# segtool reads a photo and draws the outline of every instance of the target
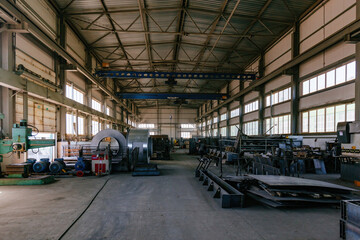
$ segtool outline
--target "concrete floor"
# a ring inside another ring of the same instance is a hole
[[[129,173],[113,174],[104,188],[87,211],[62,239],[169,239],[173,240],[182,239],[190,240],[195,239],[295,239],[339,239],[339,226],[340,210],[335,208],[314,208],[279,210],[255,204],[242,209],[222,209],[219,202],[211,198],[209,194],[195,178],[193,174],[197,161],[195,157],[182,154],[172,154],[174,161],[158,161],[162,176],[154,177],[132,177]],[[12,186],[0,187],[0,239],[58,239],[62,234],[85,208],[92,198],[108,178],[85,177],[61,179],[53,184],[41,186]]]

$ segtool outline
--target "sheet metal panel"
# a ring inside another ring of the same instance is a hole
[[[280,88],[283,86],[287,85],[287,84],[291,83],[291,78],[293,78],[289,75],[283,75],[279,77],[267,83],[266,82],[265,89],[265,93],[269,93],[272,90]]]
[[[20,34],[16,34],[16,48],[20,49],[23,53],[18,53],[21,58],[26,58],[26,60],[30,62],[30,66],[32,63],[37,61],[51,70],[55,69],[54,68],[54,61],[51,55],[50,55],[42,49],[30,41]]]
[[[85,65],[86,54],[85,53],[85,46],[72,30],[67,26],[66,29],[66,38],[67,50],[69,50],[74,58],[75,58],[83,65]]]
[[[17,5],[21,7],[23,11],[27,13],[32,20],[39,24],[40,27],[45,31],[54,39],[56,39],[57,19],[56,13],[55,12],[46,0],[19,0],[15,2],[17,3]]]
[[[312,95],[300,98],[299,109],[301,110],[320,106],[327,105],[335,105],[347,100],[353,100],[355,97],[355,83],[351,83],[351,84],[340,86],[336,88],[332,89]]]
[[[292,43],[292,32],[291,32],[284,36],[284,37],[265,53],[264,59],[265,61],[265,65],[268,65],[274,61],[280,56],[290,49],[291,49]]]
[[[351,191],[355,191],[357,190],[339,185],[338,185],[322,181],[300,178],[284,176],[266,175],[249,175],[250,177],[262,182],[271,187],[284,187],[288,186],[307,187],[314,187],[329,188],[341,190]]]

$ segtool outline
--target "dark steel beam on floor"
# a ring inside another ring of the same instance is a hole
[[[97,76],[103,78],[105,77],[122,79],[137,78],[150,78],[167,79],[171,78],[178,79],[194,79],[217,80],[243,80],[247,81],[256,79],[256,75],[248,73],[243,74],[233,73],[203,73],[181,72],[160,72],[156,71],[152,72],[125,71],[112,71],[103,70],[95,72]]]
[[[116,93],[116,94],[119,98],[126,99],[187,99],[208,100],[217,100],[219,99],[224,100],[228,99],[226,94],[205,93]]]

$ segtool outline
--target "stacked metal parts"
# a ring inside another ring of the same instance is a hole
[[[341,209],[340,230],[340,237],[343,239],[351,240],[355,240],[360,239],[360,200],[346,200],[341,202]]]
[[[250,175],[246,176],[225,178],[226,181],[231,184],[236,186],[239,190],[255,200],[272,207],[291,207],[323,205],[338,205],[341,200],[354,198],[352,192],[357,190],[346,187],[321,181],[285,176],[261,175]]]
[[[152,135],[151,137],[153,149],[153,153],[151,157],[151,159],[158,160],[169,160],[170,158],[170,150],[171,146],[170,145],[170,141],[168,135]]]

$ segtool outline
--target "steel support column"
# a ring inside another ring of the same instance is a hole
[[[28,96],[27,92],[24,92],[23,95],[23,119],[26,119],[27,121],[28,117]]]
[[[230,135],[230,125],[229,127],[230,121],[230,105],[229,103],[226,107],[227,114],[226,123],[226,137],[230,137],[231,133]],[[227,86],[226,91],[227,95],[230,95],[230,83],[228,83]]]
[[[245,113],[244,110],[244,96],[240,96],[239,101],[239,130],[240,128],[242,132],[244,132],[243,127],[243,118]],[[239,87],[239,93],[243,88],[244,90],[244,83],[242,82],[240,82]]]
[[[355,89],[355,120],[360,120],[360,42],[359,42],[357,43],[356,44],[356,70]],[[359,20],[360,18],[360,0],[357,0],[356,3],[356,19]]]
[[[265,84],[263,84],[259,86],[257,90],[259,91],[259,110],[258,112],[259,114],[258,119],[259,117],[258,131],[258,135],[262,135],[265,133],[264,128],[264,115],[266,103],[265,94]],[[262,53],[259,62],[259,75],[261,79],[264,75],[265,69],[265,64],[264,53]]]
[[[14,123],[15,114],[15,110],[14,91],[8,88],[4,87],[0,88],[1,93],[2,91],[0,102],[1,108],[1,112],[6,116],[2,121],[1,129],[5,136],[11,137],[12,124]],[[12,71],[14,70],[15,62],[14,45],[15,41],[14,38],[13,33],[9,32],[4,32],[0,34],[0,49],[1,67],[6,70]]]
[[[291,133],[294,134],[298,134],[300,133],[299,128],[299,84],[300,86],[299,79],[299,64],[293,66],[291,71],[292,75],[291,88],[292,92],[291,99]],[[292,59],[296,58],[299,54],[299,47],[300,43],[299,32],[299,22],[297,22],[294,27],[292,46]]]
[[[258,135],[262,135],[265,134],[264,127],[264,121],[265,103],[265,89],[264,85],[259,87],[259,118],[258,131]]]
[[[121,121],[124,122],[124,110],[121,106],[120,108],[121,114]],[[125,128],[123,127],[121,127],[121,131],[124,132],[125,130]]]
[[[59,110],[57,116],[57,121],[58,119],[57,125],[58,139],[63,140],[65,140],[66,134],[66,107],[60,105]],[[65,96],[66,92],[66,85],[67,73],[65,68],[67,63],[65,59],[60,56],[57,58],[59,68],[56,70],[60,71],[58,73],[58,81],[60,89],[62,89],[62,95]],[[59,43],[61,47],[65,48],[66,46],[66,25],[64,17],[60,17],[59,22],[58,29]]]
[[[91,108],[92,106],[92,83],[88,81],[86,81],[86,87],[85,85],[86,95],[86,105]],[[86,134],[89,139],[91,139],[92,135],[92,116],[90,115],[89,114],[86,118]]]

